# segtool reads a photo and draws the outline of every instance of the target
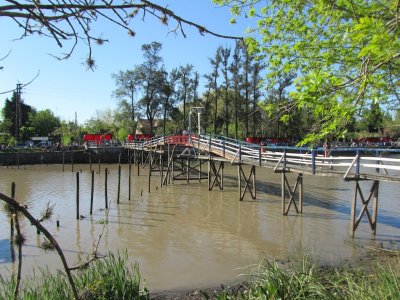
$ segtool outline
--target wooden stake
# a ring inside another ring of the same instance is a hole
[[[91,192],[90,209],[90,215],[92,215],[93,209],[93,203],[94,187],[94,170],[91,170]]]
[[[64,173],[65,167],[65,152],[63,149],[62,156],[62,167],[63,165],[62,169]]]
[[[107,188],[108,172],[108,168],[105,168],[105,209],[108,209],[108,201]]]
[[[79,172],[76,172],[76,218],[78,221],[79,217]]]
[[[128,200],[131,200],[131,175],[132,159],[131,154],[129,154],[129,169],[128,174],[129,172],[128,179]]]
[[[14,238],[14,220],[11,214],[10,221],[10,243],[13,244]],[[11,187],[11,197],[14,201],[15,199],[15,195],[16,187],[15,182],[12,182]],[[11,210],[11,205],[10,208]]]
[[[98,151],[98,174],[102,173],[101,172],[101,157],[100,159],[101,153],[99,149]]]
[[[118,168],[118,181],[117,196],[117,204],[119,204],[120,196],[120,191],[121,175],[121,165],[119,165]]]

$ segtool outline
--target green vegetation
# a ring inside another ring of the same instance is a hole
[[[80,299],[86,300],[137,299],[148,299],[148,292],[146,289],[140,289],[140,276],[138,264],[130,265],[127,261],[127,253],[115,255],[110,253],[103,259],[97,259],[88,268],[77,270],[74,278]],[[51,274],[48,270],[42,269],[40,273],[23,281],[20,288],[19,299],[74,299],[70,286],[65,275],[59,272],[56,274]],[[0,299],[13,299],[15,284],[15,280],[11,280],[5,279],[0,276]]]
[[[363,266],[325,267],[321,268],[305,259],[298,264],[287,268],[278,267],[278,263],[267,261],[251,275],[248,283],[243,283],[231,288],[224,287],[222,291],[211,294],[205,291],[201,292],[204,299],[297,299],[355,299],[359,300],[382,299],[400,299],[400,256],[393,256],[388,260],[364,260]],[[149,299],[151,294],[146,288],[140,288],[141,279],[138,264],[131,265],[127,264],[127,254],[114,255],[110,253],[107,257],[95,261],[87,268],[78,270],[74,278],[80,298],[84,300],[119,299]],[[42,270],[39,274],[22,282],[19,299],[74,299],[70,287],[64,275],[58,273],[54,275],[47,270]],[[0,278],[0,298],[12,300],[16,281]]]
[[[355,299],[359,300],[382,299],[400,299],[400,273],[399,269],[400,261],[400,257],[398,256],[388,261],[380,262],[373,260],[373,262],[364,262],[364,269],[360,266],[350,266],[338,268],[319,268],[311,264],[305,259],[301,266],[285,269],[279,268],[277,263],[273,263],[267,262],[253,275],[250,283],[243,285],[236,289],[226,289],[217,295],[215,299],[311,299]],[[204,293],[204,297],[208,299],[210,296]]]
[[[334,0],[212,0],[217,4],[231,10],[233,24],[238,16],[249,18],[253,28],[249,28],[244,40],[231,36],[237,43],[231,47],[219,46],[210,60],[209,73],[200,75],[191,64],[184,64],[167,71],[162,54],[162,44],[155,42],[142,45],[143,62],[112,75],[116,86],[113,95],[117,101],[117,109],[99,112],[82,126],[72,123],[60,123],[48,110],[36,112],[22,101],[20,84],[11,101],[7,99],[0,123],[0,144],[16,144],[36,135],[51,135],[53,140],[65,143],[80,142],[83,133],[113,133],[113,139],[125,139],[127,134],[142,130],[142,133],[171,134],[180,129],[187,130],[190,118],[192,131],[198,131],[196,112],[191,112],[191,107],[201,107],[201,131],[241,139],[249,136],[289,138],[308,144],[314,144],[329,139],[381,136],[400,137],[398,116],[400,93],[399,1]],[[51,6],[59,13],[58,19],[51,15],[47,6],[37,3],[43,9],[41,17],[31,17],[31,10],[16,1],[15,5],[6,6],[4,16],[26,26],[25,31],[31,34],[49,31],[59,44],[68,42],[53,33],[60,23],[66,21],[71,35],[80,40],[85,37],[102,45],[106,40],[92,36],[91,27],[81,27],[80,18],[97,21],[96,12],[104,17],[102,10],[113,12],[106,18],[118,24],[134,36],[134,30],[129,28],[129,22],[142,9],[151,8],[155,18],[168,25],[167,19],[178,21],[176,31],[189,22],[177,17],[174,12],[150,1],[141,4],[132,2],[116,7],[111,4],[105,7],[94,5],[88,8],[76,3],[70,9],[80,11],[79,17],[73,20],[62,5]],[[90,50],[86,66],[93,68],[95,63]],[[203,33],[214,34],[205,28],[190,22]],[[17,9],[27,12],[17,16],[11,12]],[[206,79],[204,85],[200,86],[200,78]],[[32,23],[42,26],[28,26]],[[134,8],[138,11],[127,13]]]
[[[230,22],[235,23],[238,16],[245,16],[253,20],[255,25],[248,30],[246,41],[249,52],[265,64],[266,75],[264,84],[268,90],[276,89],[284,78],[293,77],[289,93],[279,101],[264,101],[264,110],[271,116],[279,116],[279,120],[286,123],[298,109],[307,109],[312,117],[314,123],[304,141],[313,141],[331,136],[345,135],[349,130],[348,125],[363,114],[363,110],[375,104],[375,108],[398,109],[399,97],[400,44],[399,37],[400,29],[398,16],[399,4],[397,0],[378,1],[356,0],[272,0],[268,1],[250,0],[212,0],[216,4],[229,7],[233,16]]]

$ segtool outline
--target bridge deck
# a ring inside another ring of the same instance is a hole
[[[375,180],[393,182],[400,182],[400,159],[388,157],[362,155],[353,150],[353,155],[342,155],[326,157],[322,155],[318,155],[318,151],[313,149],[289,147],[272,148],[230,139],[222,137],[215,137],[207,135],[195,136],[187,136],[166,136],[152,139],[148,141],[125,143],[122,147],[134,149],[142,149],[148,151],[157,149],[167,145],[179,145],[186,148],[197,150],[195,156],[201,159],[209,159],[229,161],[232,164],[243,164],[271,168],[276,172],[288,172],[301,173],[319,176],[340,176],[347,180],[352,180],[356,178],[368,180]]]

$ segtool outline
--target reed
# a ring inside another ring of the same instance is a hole
[[[74,275],[74,281],[79,292],[79,298],[83,300],[130,299],[148,299],[148,291],[145,289],[140,289],[140,284],[141,278],[138,264],[129,264],[127,261],[128,257],[126,252],[115,254],[109,253],[105,258],[96,260],[87,268],[78,270]],[[39,272],[31,277],[25,279],[22,283],[20,288],[19,299],[72,299],[74,298],[68,282],[65,276],[59,272],[55,274],[50,273],[48,269],[39,269]],[[13,294],[15,286],[15,280],[4,279],[0,275],[0,299],[13,299]]]
[[[205,299],[215,298],[220,300],[231,299],[327,299],[355,299],[360,300],[383,299],[400,299],[400,256],[397,256],[394,260],[381,262],[377,261],[372,262],[365,266],[348,266],[337,268],[332,267],[322,268],[310,263],[305,258],[302,265],[293,267],[286,269],[280,268],[276,262],[269,262],[267,261],[260,266],[254,274],[250,276],[248,283],[242,285],[236,289],[225,289],[217,294],[212,296],[202,293]]]

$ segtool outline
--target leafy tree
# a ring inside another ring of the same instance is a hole
[[[10,99],[6,99],[4,106],[1,112],[2,118],[2,124],[3,132],[12,136],[17,139],[19,139],[19,128],[24,127],[22,126],[27,126],[28,122],[29,114],[34,113],[36,110],[29,105],[25,104],[22,99],[17,100],[18,95],[15,91]],[[18,114],[16,114],[17,110],[17,102],[18,104]],[[18,131],[17,128],[17,123],[18,125]]]
[[[81,128],[74,122],[70,121],[61,121],[60,123],[60,127],[52,133],[55,133],[53,134],[59,137],[59,139],[63,145],[68,145],[75,141],[79,141],[79,135],[81,132],[85,132],[85,130]]]
[[[103,133],[101,134],[107,133],[111,131],[112,127],[111,125],[114,120],[113,118],[113,114],[111,110],[101,111],[97,110],[96,112],[96,116],[91,118],[85,122],[83,130],[88,133]]]
[[[261,71],[263,67],[259,62],[256,62],[252,65],[251,70],[251,84],[250,84],[252,92],[252,113],[251,111],[252,118],[252,136],[255,137],[257,136],[257,120],[258,120],[260,116],[258,102],[259,104],[259,100],[262,95],[260,88],[260,85],[262,80],[261,75]]]
[[[139,103],[139,104],[144,111],[150,124],[150,134],[153,134],[154,120],[160,109],[160,105],[162,101],[162,93],[164,92],[163,88],[166,84],[166,73],[162,64],[163,60],[161,56],[159,55],[162,48],[162,44],[158,42],[153,42],[150,44],[144,44],[142,47],[144,62],[136,68],[137,77],[140,85],[143,90],[143,96]]]
[[[251,30],[246,42],[250,52],[269,62],[267,79],[269,85],[275,85],[280,75],[296,71],[297,77],[293,84],[290,102],[294,101],[293,108],[307,107],[311,109],[316,119],[320,120],[317,127],[304,141],[316,141],[334,133],[339,134],[346,129],[346,124],[364,107],[369,107],[372,101],[383,103],[388,102],[397,107],[399,103],[400,72],[400,49],[399,36],[400,30],[398,14],[398,1],[392,0],[383,1],[325,0],[274,0],[262,2],[255,0],[212,0],[221,5],[229,5],[234,17],[243,14],[257,20],[257,25]]]
[[[138,89],[137,84],[138,78],[137,80],[135,71],[129,70],[125,71],[121,71],[117,74],[112,74],[112,77],[115,81],[117,87],[115,91],[113,92],[113,96],[120,101],[120,106],[127,108],[126,104],[130,103],[130,117],[132,124],[135,120],[135,93]]]
[[[52,135],[55,130],[59,128],[61,124],[59,118],[55,116],[51,110],[47,109],[36,112],[31,112],[29,115],[29,128],[33,135],[34,136],[48,136]]]
[[[214,58],[209,58],[210,63],[212,67],[212,70],[210,74],[204,75],[207,80],[209,89],[214,91],[213,96],[214,102],[213,100],[214,105],[213,109],[214,111],[214,115],[213,124],[214,122],[213,133],[217,135],[218,125],[218,104],[219,88],[218,83],[219,73],[219,69],[222,57],[221,56],[221,47],[218,47]],[[211,93],[208,94],[211,95]]]
[[[230,79],[228,75],[229,67],[229,60],[231,52],[231,49],[226,47],[221,47],[221,59],[223,79],[224,99],[224,110],[225,114],[224,118],[225,128],[225,136],[228,136],[228,131],[230,121],[228,108],[230,100],[228,93],[228,91],[230,87]]]
[[[238,112],[238,108],[240,96],[240,87],[242,83],[243,75],[239,73],[241,69],[243,64],[242,65],[241,56],[241,48],[240,43],[237,42],[234,51],[232,59],[233,59],[229,69],[231,73],[232,77],[234,93],[234,114],[235,122],[234,133],[235,139],[238,139],[238,123],[239,119]]]
[[[279,78],[275,86],[270,88],[268,92],[267,99],[261,106],[264,110],[268,112],[268,116],[270,119],[267,123],[269,127],[273,127],[274,123],[278,126],[272,135],[280,138],[282,124],[288,123],[291,113],[297,110],[287,105],[291,103],[287,90],[292,84],[295,77],[294,73],[290,74],[284,75]],[[270,106],[271,108],[267,107]]]
[[[382,133],[384,124],[384,114],[380,108],[379,104],[373,102],[370,107],[371,108],[365,109],[364,109],[361,115],[360,119],[358,123],[358,130],[361,131],[366,131],[369,133]]]
[[[183,104],[183,128],[187,128],[188,124],[187,111],[187,104],[190,100],[191,95],[193,95],[193,90],[192,92],[194,76],[193,71],[193,65],[189,64],[180,67],[172,71],[174,77],[176,81],[176,93],[178,98]]]
[[[165,81],[165,83],[163,87],[161,95],[162,97],[163,121],[163,135],[166,135],[167,117],[173,114],[174,110],[174,105],[177,100],[178,99],[174,97],[176,81],[178,80],[173,71],[168,77]],[[163,74],[166,76],[167,78],[167,74]]]

